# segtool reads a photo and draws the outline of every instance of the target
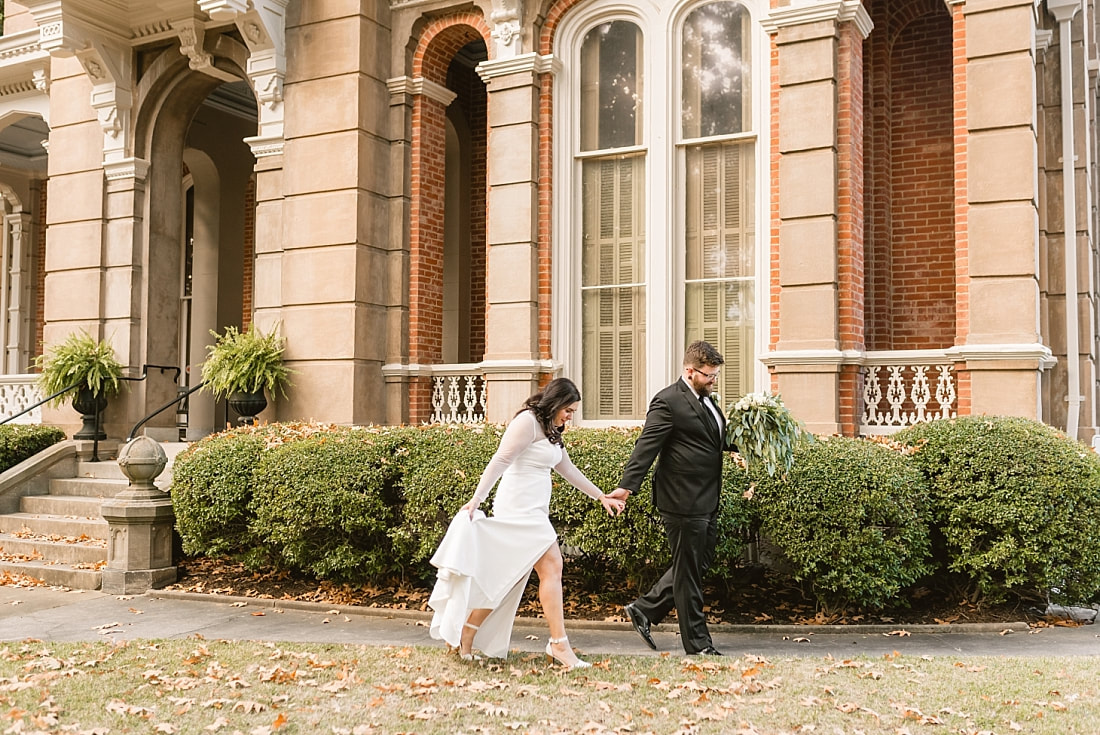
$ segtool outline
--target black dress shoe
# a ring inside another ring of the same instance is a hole
[[[656,650],[657,647],[651,635],[650,631],[651,623],[645,615],[635,608],[633,604],[627,604],[624,608],[624,612],[631,623],[634,629],[651,649]]]
[[[708,646],[703,649],[696,652],[692,655],[694,655],[725,656],[722,653],[712,646]]]

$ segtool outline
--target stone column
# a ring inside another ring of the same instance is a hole
[[[7,277],[4,284],[5,305],[7,312],[4,368],[6,373],[14,374],[27,372],[32,355],[31,315],[33,307],[31,300],[31,278],[30,249],[32,217],[28,212],[18,212],[5,217],[5,227],[8,243],[6,269]]]
[[[538,358],[538,123],[539,75],[551,69],[551,58],[532,53],[480,63],[477,69],[487,86],[489,131],[488,154],[488,234],[486,351],[482,365],[488,385],[487,421],[504,423],[534,390],[540,374],[549,370]]]
[[[382,371],[386,351],[389,292],[386,281],[391,246],[386,209],[389,174],[388,107],[378,101],[386,99],[386,58],[379,50],[390,46],[389,7],[384,3],[359,3],[347,14],[334,14],[326,3],[296,3],[288,7],[286,43],[288,60],[285,87],[284,153],[280,172],[273,168],[257,182],[261,207],[277,207],[277,190],[282,192],[281,254],[275,255],[280,239],[272,227],[278,216],[261,210],[257,216],[271,217],[266,225],[257,224],[257,251],[268,254],[257,259],[256,296],[266,305],[280,304],[288,367],[295,370],[287,402],[279,401],[277,417],[319,417],[345,425],[386,421]],[[275,312],[257,309],[257,321],[269,319]]]
[[[771,308],[779,316],[771,338],[771,352],[763,359],[773,371],[773,386],[809,430],[819,433],[854,432],[858,374],[852,364],[863,350],[862,313],[862,41],[871,32],[871,20],[859,0],[803,4],[774,9],[764,24],[773,37],[773,122],[772,168],[775,179],[772,210],[777,212],[778,243],[773,242],[773,267],[778,264],[778,300]]]
[[[965,177],[964,228],[957,237],[964,261],[959,270],[958,345],[950,351],[960,360],[959,381],[960,413],[1017,415],[1040,419],[1041,373],[1051,363],[1050,352],[1040,339],[1035,81],[1035,7],[1031,0],[1004,0],[951,6],[954,14],[961,13],[965,47],[965,74],[967,93],[955,115],[965,121],[965,139],[959,151],[965,163],[957,175]]]

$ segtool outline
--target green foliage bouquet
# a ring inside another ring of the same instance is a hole
[[[764,392],[753,392],[745,395],[727,409],[727,439],[735,448],[750,469],[756,466],[763,466],[769,477],[773,477],[780,469],[784,475],[792,468],[794,460],[794,449],[802,438],[810,436],[782,403],[780,396]]]

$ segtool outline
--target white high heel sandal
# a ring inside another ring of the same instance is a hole
[[[460,659],[469,662],[483,661],[483,657],[481,655],[474,653],[472,651],[468,653],[459,653]],[[469,623],[464,623],[463,627],[472,629],[476,632],[480,627]],[[472,640],[471,645],[472,647]]]
[[[568,636],[564,636],[560,638],[549,638],[546,648],[546,655],[551,659],[566,666],[566,671],[570,671],[574,669],[581,669],[591,667],[592,664],[579,658],[575,664],[570,665],[558,657],[553,653],[552,646],[555,644],[562,644],[569,646]]]

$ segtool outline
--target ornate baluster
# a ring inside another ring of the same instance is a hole
[[[483,376],[479,376],[480,386],[478,401],[479,413],[477,418],[478,422],[485,421],[487,413],[487,382]]]
[[[442,409],[444,398],[443,383],[445,378],[436,376],[432,378],[432,389],[431,402],[432,406],[431,423],[441,423],[444,421]]]
[[[476,376],[471,375],[463,376],[463,381],[465,385],[463,401],[464,406],[463,419],[464,423],[475,423],[476,401],[476,388],[475,384]]]
[[[461,395],[459,389],[459,376],[450,376],[447,378],[448,384],[447,402],[449,409],[446,419],[448,423],[459,423],[459,411],[461,400]]]
[[[927,373],[929,366],[916,365],[911,367],[914,372],[912,389],[910,395],[916,410],[911,414],[909,423],[913,424],[927,420],[926,411],[931,395]]]
[[[864,402],[864,412],[862,421],[864,425],[875,425],[881,423],[882,415],[878,408],[882,398],[882,392],[879,373],[881,369],[877,366],[869,366],[866,370],[865,374],[863,394]]]
[[[950,365],[941,365],[939,368],[939,376],[937,382],[936,399],[940,407],[938,418],[953,418],[956,412],[952,410],[955,404],[956,396],[954,381]]]
[[[886,397],[890,407],[890,411],[887,417],[887,424],[893,426],[904,426],[904,413],[902,409],[906,396],[903,372],[905,366],[887,366],[889,376]]]

